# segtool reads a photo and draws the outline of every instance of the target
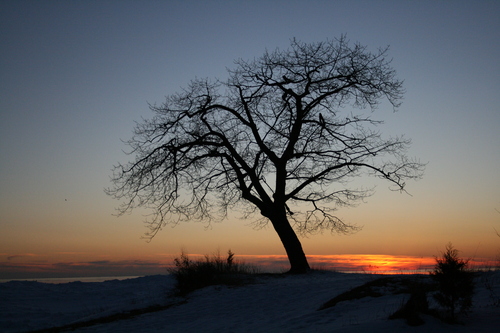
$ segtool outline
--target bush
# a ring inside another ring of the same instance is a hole
[[[204,259],[195,261],[191,260],[187,254],[182,252],[180,257],[174,259],[174,263],[175,267],[168,269],[169,273],[174,275],[177,283],[176,287],[178,295],[185,295],[197,289],[212,285],[237,285],[242,284],[249,279],[249,274],[258,272],[256,268],[239,262],[234,260],[234,253],[229,249],[226,258],[222,258],[219,252],[212,256],[206,255]]]
[[[450,242],[446,247],[446,251],[441,258],[436,258],[436,263],[434,271],[431,274],[438,284],[438,292],[433,296],[440,305],[449,310],[450,318],[452,322],[456,322],[455,314],[457,310],[464,313],[472,306],[472,298],[474,287],[474,280],[473,272],[468,269],[468,260],[463,260],[458,257],[458,250],[454,249]]]

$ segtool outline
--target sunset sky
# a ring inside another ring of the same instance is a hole
[[[381,106],[372,117],[386,122],[379,130],[386,135],[406,134],[413,142],[409,155],[428,163],[423,180],[407,183],[410,195],[389,191],[388,184],[368,178],[359,179],[357,184],[376,185],[376,194],[357,207],[340,209],[337,215],[349,223],[364,227],[354,235],[313,235],[302,239],[304,250],[319,265],[329,258],[358,258],[362,255],[410,257],[417,261],[440,254],[448,242],[453,243],[463,257],[495,261],[500,251],[500,202],[500,1],[490,1],[175,1],[0,1],[0,278],[74,275],[136,275],[160,272],[159,265],[170,262],[183,248],[187,253],[202,254],[230,250],[248,260],[283,255],[285,251],[273,229],[255,230],[236,215],[228,220],[207,226],[199,223],[186,223],[173,228],[167,227],[149,243],[140,238],[147,230],[142,222],[147,211],[139,210],[118,218],[113,215],[119,203],[102,191],[109,186],[112,166],[133,158],[122,153],[128,148],[121,140],[130,139],[135,122],[152,116],[147,104],[162,103],[167,95],[175,93],[195,78],[225,78],[235,59],[260,57],[266,49],[286,48],[293,36],[306,43],[336,38],[345,33],[352,42],[359,42],[372,50],[390,45],[389,56],[407,91],[399,112]]]

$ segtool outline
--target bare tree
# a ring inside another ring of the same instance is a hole
[[[424,165],[405,156],[410,141],[404,137],[384,138],[374,129],[382,122],[371,119],[371,113],[382,100],[389,100],[394,110],[399,106],[404,90],[387,58],[387,48],[372,53],[359,44],[351,45],[344,35],[334,40],[309,44],[292,40],[290,49],[265,52],[263,56],[252,61],[237,60],[226,81],[197,79],[180,93],[169,96],[164,104],[149,106],[156,116],[137,125],[133,137],[128,143],[135,158],[133,162],[115,167],[113,179],[114,187],[106,190],[108,194],[124,201],[118,212],[124,213],[140,205],[152,209],[147,236],[153,237],[163,226],[189,220],[209,221],[226,217],[229,210],[242,209],[245,218],[260,214],[259,225],[270,222],[282,241],[291,265],[290,272],[303,273],[310,269],[296,232],[304,234],[327,230],[345,233],[357,229],[336,217],[333,213],[339,206],[352,205],[372,193],[371,189],[351,189],[347,187],[349,181],[365,172],[387,180],[399,190],[405,190],[405,180],[422,177]]]

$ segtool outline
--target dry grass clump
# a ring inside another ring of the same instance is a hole
[[[203,259],[197,260],[191,260],[186,252],[182,252],[180,256],[174,259],[174,267],[167,270],[174,276],[177,282],[176,289],[178,295],[185,295],[197,289],[203,288],[207,286],[216,285],[241,285],[248,282],[253,274],[258,272],[256,267],[245,264],[234,259],[235,254],[230,249],[225,258],[221,256],[219,252],[211,256],[207,255]]]

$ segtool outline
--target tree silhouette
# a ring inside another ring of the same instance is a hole
[[[303,273],[310,268],[296,232],[306,234],[326,230],[344,233],[358,229],[336,217],[333,213],[339,206],[352,205],[372,193],[371,189],[348,189],[348,181],[366,172],[387,180],[399,190],[404,190],[406,179],[420,178],[423,171],[422,164],[405,156],[410,141],[404,137],[384,138],[374,128],[383,122],[371,119],[371,113],[382,100],[388,100],[394,109],[399,106],[404,90],[386,56],[387,48],[372,53],[359,44],[351,45],[344,35],[337,39],[310,44],[292,40],[290,49],[265,52],[263,56],[251,61],[237,60],[226,81],[195,79],[180,93],[168,96],[164,104],[150,106],[155,116],[136,125],[133,138],[127,142],[135,159],[127,164],[115,166],[112,180],[114,184],[106,193],[124,201],[118,210],[122,214],[138,206],[152,209],[147,236],[152,238],[163,226],[189,220],[211,221],[227,217],[228,211],[239,209],[245,218],[260,216],[255,223],[260,226],[270,222],[282,241],[291,265],[290,272]]]
[[[442,258],[436,258],[436,263],[435,268],[431,275],[438,283],[439,288],[434,297],[440,305],[450,310],[450,318],[453,323],[456,319],[456,309],[465,312],[471,307],[474,288],[474,278],[473,273],[469,268],[469,260],[463,260],[458,257],[458,250],[454,249],[451,243],[448,243],[444,252]]]

